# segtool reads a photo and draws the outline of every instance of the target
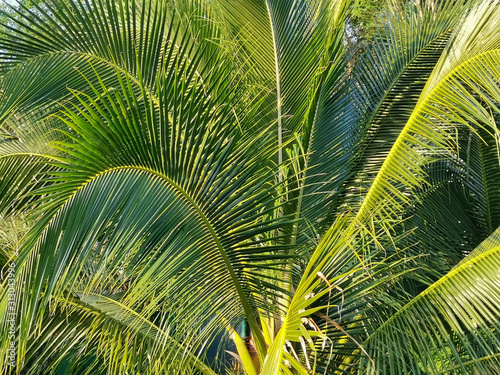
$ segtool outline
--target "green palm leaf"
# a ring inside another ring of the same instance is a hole
[[[399,311],[371,335],[365,343],[367,349],[374,362],[363,360],[360,367],[370,373],[410,373],[414,374],[467,373],[471,370],[488,373],[492,367],[498,368],[498,354],[496,349],[498,345],[498,297],[496,284],[497,276],[495,271],[499,261],[499,246],[488,246],[489,249],[478,255],[471,255],[459,266],[427,289]]]
[[[10,279],[1,279],[0,314],[4,316],[15,303],[16,369],[2,361],[1,373],[148,374],[224,374],[455,373],[492,372],[499,367],[496,280],[500,192],[498,138],[500,91],[500,37],[497,30],[500,2],[411,2],[403,7],[393,4],[379,29],[379,35],[363,53],[348,50],[345,35],[353,32],[349,18],[350,0],[189,1],[147,0],[53,0],[32,6],[3,6],[6,23],[0,30],[0,221],[0,258],[4,269],[15,263],[15,298]],[[241,324],[251,330],[235,340],[238,357],[227,336]],[[7,353],[12,344],[7,329],[0,336],[0,353]]]
[[[426,8],[422,9],[410,5],[401,10],[390,14],[380,29],[379,36],[364,54],[362,59],[345,73],[325,94],[315,125],[310,158],[311,171],[305,199],[306,207],[310,207],[313,217],[324,217],[323,231],[332,220],[332,208],[344,205],[354,208],[359,206],[359,199],[363,197],[398,136],[408,120],[429,75],[444,49],[451,31],[460,20],[464,6],[446,3],[438,14]]]
[[[378,173],[359,209],[356,220],[361,223],[372,218],[381,222],[386,218],[395,218],[409,200],[401,187],[414,187],[423,184],[422,168],[432,160],[438,152],[442,152],[452,146],[453,141],[447,133],[448,125],[467,125],[467,121],[472,121],[475,126],[490,128],[492,118],[488,110],[496,110],[494,103],[497,88],[494,83],[497,79],[496,65],[498,36],[493,30],[498,8],[483,5],[468,16],[461,28],[457,29],[448,46],[429,79],[406,125],[399,135],[380,168]],[[483,106],[474,98],[474,93],[491,99]],[[471,83],[475,75],[488,77],[490,81],[483,78],[480,85]],[[480,38],[483,42],[478,45],[476,38]]]

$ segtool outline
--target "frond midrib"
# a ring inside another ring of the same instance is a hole
[[[278,39],[276,33],[276,28],[272,12],[269,4],[269,0],[265,0],[267,13],[268,13],[272,37],[273,47],[273,51],[275,66],[276,91],[277,99],[277,107],[278,149],[278,170],[283,163],[282,146],[282,109],[281,86],[280,67]],[[281,171],[278,171],[278,179],[281,184],[283,177]]]

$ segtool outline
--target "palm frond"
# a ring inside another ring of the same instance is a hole
[[[360,235],[350,228],[348,215],[336,221],[313,253],[300,281],[297,286],[282,326],[270,346],[262,374],[287,374],[293,371],[306,374],[312,372],[332,373],[349,369],[361,353],[368,354],[362,344],[367,332],[378,325],[388,311],[394,311],[397,301],[385,292],[400,277],[415,270],[415,258],[409,257],[405,259],[388,258],[381,262],[368,262],[364,265],[359,262],[358,258],[364,246],[370,246],[370,240],[353,243],[352,239]],[[379,304],[383,298],[384,304]]]
[[[361,371],[376,373],[451,374],[467,373],[472,370],[489,374],[489,366],[498,367],[498,354],[496,350],[499,344],[498,327],[499,307],[496,269],[500,258],[499,246],[489,246],[489,249],[476,256],[470,256],[463,263],[423,292],[395,314],[365,341],[365,346],[373,362],[363,358],[361,364]]]
[[[402,11],[394,10],[388,14],[373,45],[357,61],[348,63],[344,76],[332,85],[330,91],[325,93],[322,109],[318,114],[314,131],[312,153],[310,159],[311,171],[305,199],[306,205],[316,217],[324,218],[323,232],[332,218],[331,212],[342,205],[357,206],[356,201],[365,194],[361,186],[370,186],[377,171],[409,117],[428,78],[435,64],[441,55],[452,30],[460,20],[465,6],[446,3],[438,13],[425,8],[421,9],[413,5],[406,6]]]
[[[495,84],[498,80],[497,61],[499,57],[496,46],[499,41],[497,33],[493,32],[495,19],[500,8],[486,4],[479,7],[469,14],[461,27],[456,30],[425,87],[406,125],[399,134],[397,139],[381,166],[356,215],[356,221],[361,224],[373,220],[381,223],[390,218],[396,219],[408,201],[409,188],[417,187],[425,183],[423,172],[423,167],[447,150],[453,150],[454,141],[449,134],[449,129],[465,125],[467,131],[473,126],[495,130],[491,128],[492,117],[490,111],[498,111],[495,102],[498,89]],[[490,99],[482,106],[473,96],[480,95]],[[475,78],[478,83],[472,83]]]

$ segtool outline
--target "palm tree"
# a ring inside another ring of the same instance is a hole
[[[0,312],[3,318],[1,372],[15,374],[365,374],[496,374],[500,368],[500,156],[500,60],[500,1],[421,2],[391,7],[372,44],[361,53],[348,49],[344,34],[352,3],[348,0],[48,0],[32,7],[14,8],[0,38],[0,214],[4,223],[16,223],[13,240],[0,242],[3,266]]]

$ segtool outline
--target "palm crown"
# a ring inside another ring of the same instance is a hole
[[[319,373],[441,374],[494,373],[499,369],[500,300],[498,267],[500,255],[500,173],[498,152],[500,87],[500,2],[445,2],[391,7],[373,43],[361,54],[347,50],[344,33],[351,3],[347,0],[213,0],[209,1],[125,0],[53,0],[31,8],[22,7],[0,35],[0,211],[3,216],[1,264],[14,269],[15,294],[5,278],[0,296],[2,317],[15,305],[15,363],[1,362],[2,373],[151,374],[236,373],[273,375]],[[206,355],[220,340],[221,353],[228,348],[238,360],[231,370],[223,356]],[[9,325],[5,324],[1,352],[10,353]],[[217,337],[231,335],[235,348]]]

